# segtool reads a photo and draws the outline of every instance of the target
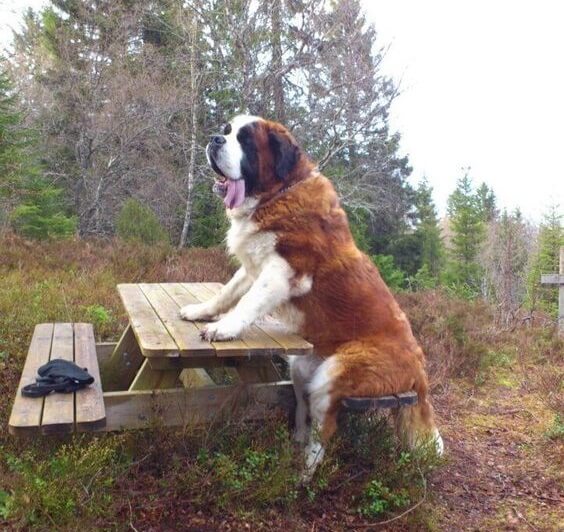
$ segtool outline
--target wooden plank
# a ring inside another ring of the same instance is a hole
[[[267,316],[256,322],[256,325],[269,336],[283,347],[287,355],[307,355],[313,353],[313,345],[296,334],[289,333],[283,324],[278,320],[270,316]]]
[[[96,348],[93,327],[91,324],[83,323],[74,323],[74,351],[75,363],[79,366],[86,369],[94,379],[94,383],[83,389],[75,392],[75,416],[76,430],[80,432],[91,430],[105,425],[105,409],[99,369],[96,353]]]
[[[153,357],[147,359],[150,367],[156,370],[170,369],[201,368],[205,367],[208,368],[225,366],[225,361],[233,360],[233,358],[221,359],[217,357],[193,357],[163,358]]]
[[[278,320],[270,316],[268,316],[257,322],[248,332],[243,335],[243,339],[251,349],[259,349],[262,345],[267,352],[264,354],[279,354],[284,353],[289,355],[312,354],[312,345],[299,336],[288,332],[283,324]],[[204,287],[211,291],[215,294],[224,286],[220,283],[198,283]]]
[[[342,404],[346,409],[354,411],[364,411],[374,409],[378,409],[395,408],[415,405],[418,401],[417,393],[413,391],[409,391],[393,395],[377,397],[349,397],[342,400]]]
[[[116,347],[117,343],[115,342],[97,342],[96,345],[96,353],[99,365],[105,364],[110,358]]]
[[[68,432],[72,432],[74,428],[75,412],[74,393],[52,393],[45,397],[43,413],[41,424],[41,432],[45,434]],[[61,359],[70,361],[74,361],[74,344],[73,323],[54,323],[53,340],[51,350],[50,360]]]
[[[163,289],[176,303],[180,307],[192,304],[196,304],[200,302],[197,298],[190,293],[186,291],[183,287],[181,283],[161,283],[160,285]],[[196,324],[199,322],[195,322]]]
[[[121,337],[108,361],[101,365],[103,388],[106,391],[110,391],[127,390],[145,359],[141,351],[131,325],[128,325]],[[174,358],[169,359],[174,361]]]
[[[148,357],[153,356],[179,356],[179,349],[166,328],[138,285],[134,284],[119,284],[118,291],[129,316],[131,325],[138,342],[143,355]]]
[[[181,426],[210,422],[221,416],[232,416],[237,409],[243,409],[243,419],[263,419],[273,413],[276,407],[286,410],[290,408],[294,400],[293,384],[286,382],[260,384],[244,386],[233,385],[171,390],[120,392],[108,392],[104,394],[107,422],[105,427],[99,430],[107,431],[148,428],[152,425],[167,426]]]
[[[558,274],[542,274],[541,277],[541,284],[547,284],[564,285],[564,275]]]
[[[280,374],[270,359],[262,357],[259,364],[248,364],[242,363],[236,367],[236,371],[241,381],[245,383],[276,382],[280,380]]]
[[[44,398],[32,398],[21,396],[21,389],[25,386],[35,382],[37,375],[37,369],[42,365],[48,362],[51,348],[54,327],[52,323],[45,323],[36,325],[30,344],[17,391],[16,396],[9,420],[9,433],[15,435],[25,435],[38,432],[40,427]]]
[[[215,295],[214,291],[209,289],[202,283],[182,283],[182,286],[201,302],[206,301]]]
[[[199,329],[193,322],[189,322],[181,319],[179,313],[179,306],[163,288],[158,284],[150,284],[144,283],[139,285],[151,305],[162,321],[178,347],[179,347],[181,356],[215,356],[215,351],[210,343],[201,339]]]
[[[179,378],[185,388],[196,388],[206,386],[215,386],[215,383],[205,369],[201,368],[194,368],[192,369],[186,369],[182,370]]]
[[[268,356],[285,354],[286,349],[256,325],[253,325],[245,331],[241,339],[247,346],[249,355],[261,355]],[[199,284],[215,295],[220,291],[223,285],[220,283],[201,283]],[[218,356],[224,356],[223,353],[218,352]]]
[[[129,389],[130,391],[137,390],[167,389],[172,388],[177,388],[179,383],[178,378],[182,369],[160,370],[152,369],[148,362],[147,358],[143,363],[143,364],[132,383]]]
[[[313,346],[308,342],[296,335],[288,333],[280,322],[270,317],[254,325],[244,334],[242,339],[230,341],[212,343],[218,357],[259,355],[268,356],[275,354],[289,354],[293,355],[312,354]],[[223,286],[219,283],[163,283],[162,287],[175,301],[180,306],[205,302]],[[199,330],[205,326],[205,322],[193,322]]]
[[[200,287],[195,290],[199,297],[185,289],[184,284],[176,283],[167,283],[161,285],[180,307],[189,304],[196,304],[204,301],[210,298],[213,294],[203,287]],[[210,344],[218,357],[218,350],[228,355],[225,356],[243,356],[248,353],[248,349],[245,343],[238,340],[224,342],[213,342]],[[206,322],[197,321],[193,324],[200,330],[206,325]]]

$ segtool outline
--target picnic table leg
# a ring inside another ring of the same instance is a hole
[[[121,337],[109,359],[103,365],[101,369],[104,391],[112,391],[127,390],[132,382],[142,364],[144,359],[130,324],[128,325]]]
[[[166,370],[155,370],[150,367],[148,359],[145,359],[139,371],[135,377],[128,391],[141,390],[162,389],[177,388],[179,383],[179,376],[181,372],[181,368]]]

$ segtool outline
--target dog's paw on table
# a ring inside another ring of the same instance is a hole
[[[201,329],[200,336],[204,339],[211,342],[216,341],[223,341],[232,340],[239,337],[242,331],[242,326],[238,323],[228,319],[223,319],[214,323],[210,323]]]
[[[179,312],[181,318],[188,321],[207,320],[214,318],[215,314],[211,312],[207,304],[203,303],[193,304],[187,305],[181,308]]]

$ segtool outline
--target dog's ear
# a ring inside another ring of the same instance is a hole
[[[270,149],[273,155],[275,172],[277,178],[282,181],[285,179],[295,166],[298,161],[299,155],[299,148],[288,135],[286,135],[276,132],[271,131],[268,136]]]

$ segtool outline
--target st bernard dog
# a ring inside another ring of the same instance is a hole
[[[435,424],[429,397],[423,352],[414,337],[409,323],[372,261],[357,248],[351,234],[346,216],[331,182],[321,174],[282,125],[254,116],[241,115],[225,126],[223,133],[212,138],[206,149],[209,163],[219,177],[213,188],[223,199],[231,225],[227,237],[228,250],[239,259],[242,266],[216,296],[208,302],[182,307],[181,318],[188,320],[215,320],[202,329],[202,335],[211,342],[237,338],[256,320],[274,311],[292,331],[298,333],[314,345],[314,355],[288,357],[297,402],[295,440],[305,445],[305,477],[310,478],[324,454],[324,444],[336,430],[336,417],[342,399],[346,397],[374,397],[414,390],[418,393],[418,405],[400,409],[396,416],[396,426],[401,437],[411,447],[430,440],[442,454],[443,443]]]

